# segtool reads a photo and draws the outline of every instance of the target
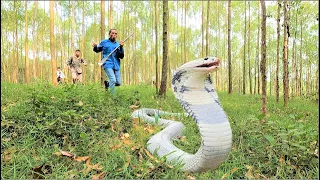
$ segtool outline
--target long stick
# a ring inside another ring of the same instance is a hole
[[[114,50],[107,55],[107,57],[103,58],[98,64],[101,66],[115,51],[121,46],[119,44]],[[124,40],[122,41],[124,42],[130,37],[135,33],[133,33],[130,35]]]

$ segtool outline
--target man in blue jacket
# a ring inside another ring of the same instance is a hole
[[[93,48],[93,52],[94,51],[97,53],[102,51],[102,59],[108,56],[109,52],[110,53],[116,48],[120,45],[120,47],[111,55],[108,58],[102,65],[108,77],[110,82],[105,81],[106,89],[107,90],[109,86],[110,88],[112,93],[115,93],[115,86],[119,86],[121,85],[120,64],[120,59],[123,59],[124,55],[123,42],[120,42],[116,41],[117,35],[117,30],[115,29],[110,29],[109,32],[109,38],[107,39],[102,40],[98,46],[97,43],[93,42],[92,44]]]

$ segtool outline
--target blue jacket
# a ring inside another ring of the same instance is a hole
[[[119,70],[120,68],[120,59],[123,59],[124,55],[124,51],[123,47],[119,47],[112,55],[110,55],[103,65],[104,69],[109,68],[116,69],[114,70]],[[97,52],[97,53],[102,51],[102,59],[106,57],[112,51],[118,46],[119,46],[119,43],[116,41],[112,42],[108,39],[104,39],[106,40],[102,40],[100,44],[97,46],[93,48],[93,51]]]

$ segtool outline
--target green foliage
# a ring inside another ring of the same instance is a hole
[[[1,140],[1,160],[2,178],[37,178],[31,171],[42,164],[43,166],[38,176],[48,178],[91,178],[98,173],[106,172],[105,178],[164,178],[183,179],[191,177],[200,178],[274,178],[305,178],[312,179],[318,177],[318,161],[314,153],[318,146],[318,133],[317,129],[318,105],[312,101],[300,99],[293,99],[288,108],[283,108],[281,104],[277,104],[272,96],[269,100],[268,115],[264,118],[260,112],[260,96],[247,96],[236,94],[219,93],[220,100],[227,114],[232,127],[233,143],[228,159],[216,170],[203,173],[184,173],[179,171],[179,166],[171,167],[165,163],[165,158],[153,160],[144,150],[149,137],[162,128],[154,125],[154,131],[146,132],[143,127],[152,128],[150,124],[139,122],[137,127],[130,118],[131,112],[129,108],[138,98],[141,103],[141,107],[160,109],[171,112],[184,112],[171,92],[168,92],[168,99],[156,98],[154,89],[147,86],[122,86],[117,89],[117,95],[113,96],[98,85],[68,85],[53,87],[48,84],[40,84],[31,86],[3,83],[1,87]],[[201,145],[201,139],[196,124],[191,118],[162,116],[157,118],[174,119],[183,123],[186,127],[183,133],[185,139],[180,138],[174,140],[174,144],[188,153],[195,153]],[[67,157],[54,155],[59,149],[70,152],[79,156],[90,156],[92,165],[98,163],[102,166],[102,170],[87,170],[88,164],[75,161]],[[123,132],[127,132],[130,136],[131,145],[123,144],[115,148],[122,141],[118,136]]]

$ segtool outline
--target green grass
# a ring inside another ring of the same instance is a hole
[[[187,179],[191,176],[200,179],[220,179],[224,177],[230,179],[250,178],[317,179],[319,174],[318,161],[314,154],[318,146],[318,104],[313,101],[299,98],[290,99],[289,107],[283,109],[283,103],[276,104],[274,97],[268,97],[268,114],[263,123],[260,111],[261,103],[261,97],[257,95],[228,94],[224,92],[219,92],[219,98],[232,126],[233,142],[232,149],[227,159],[218,169],[202,173],[186,173],[179,171],[179,167],[172,167],[167,165],[164,159],[153,159],[144,150],[149,137],[161,130],[161,127],[147,124],[140,122],[135,124],[130,117],[131,113],[130,107],[138,98],[142,107],[160,109],[171,112],[184,112],[170,90],[166,99],[156,97],[154,88],[147,86],[120,86],[115,97],[106,92],[99,85],[93,84],[84,86],[80,85],[68,85],[53,87],[49,84],[24,85],[1,83],[1,179],[55,178],[59,179],[74,178],[90,178],[105,171],[107,179],[120,178],[156,178]],[[186,141],[174,140],[174,144],[180,148],[190,153],[198,151],[201,141],[196,125],[190,118],[174,117],[178,121],[182,121],[186,127],[185,133]],[[84,162],[78,162],[69,157],[53,155],[60,150],[71,152],[79,156],[91,156],[91,165],[99,163],[100,169],[92,169],[87,171],[88,165]],[[125,144],[119,137],[121,132],[127,132],[130,136]],[[35,169],[43,164],[42,168]],[[39,173],[34,173],[33,169]]]

